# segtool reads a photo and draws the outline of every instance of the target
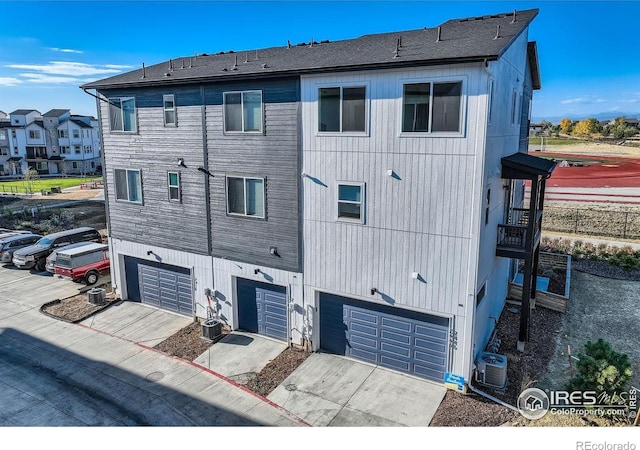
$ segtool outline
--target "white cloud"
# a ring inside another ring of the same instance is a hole
[[[58,52],[67,53],[82,54],[83,52],[79,50],[69,49],[57,48],[53,47],[55,48],[50,48],[50,50]]]
[[[45,65],[31,64],[12,64],[5,66],[9,68],[25,70],[46,73],[44,74],[59,75],[86,76],[112,74],[118,73],[121,71],[114,68],[110,68],[103,65],[94,65],[76,62],[52,61]]]
[[[103,66],[106,68],[111,69],[119,69],[117,70],[124,69],[129,69],[134,67],[135,66],[125,65],[120,65],[108,64]]]
[[[22,83],[23,81],[17,78],[13,77],[0,77],[0,86],[5,86],[9,87],[11,86],[15,86]]]
[[[596,96],[582,96],[584,97],[579,97],[575,98],[562,100],[560,103],[563,104],[587,104],[600,103],[604,103],[607,101],[603,99]]]
[[[27,78],[29,83],[48,84],[60,84],[71,83],[78,84],[84,82],[85,80],[79,78],[66,76],[54,76],[45,74],[29,73],[22,73],[21,76]]]

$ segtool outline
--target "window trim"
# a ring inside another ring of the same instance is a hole
[[[223,118],[223,134],[250,134],[259,135],[265,133],[265,112],[264,95],[262,90],[243,90],[239,91],[223,91],[223,108],[222,112]],[[248,94],[251,93],[260,93],[261,105],[260,112],[261,116],[260,125],[260,130],[256,131],[245,131],[244,99],[244,94]],[[228,94],[240,94],[241,100],[241,126],[242,130],[227,130],[227,120],[226,107],[227,103],[226,98]]]
[[[436,77],[405,78],[400,80],[398,91],[399,106],[398,123],[398,137],[404,138],[411,137],[431,137],[435,138],[462,137],[466,136],[466,125],[468,99],[467,92],[467,77],[462,75],[460,76]],[[429,127],[431,129],[433,118],[433,84],[461,83],[460,98],[459,131],[439,131],[417,132],[403,131],[404,113],[404,86],[410,84],[430,84]]]
[[[359,224],[365,225],[366,221],[365,219],[366,213],[366,182],[348,181],[336,181],[336,191],[335,216],[337,221],[341,222]],[[340,200],[340,186],[355,186],[360,187],[360,194],[361,198],[360,202]],[[358,219],[346,217],[340,217],[339,212],[339,207],[340,203],[355,204],[360,204],[360,218]]]
[[[136,98],[133,96],[126,97],[114,97],[108,99],[108,109],[109,129],[110,133],[125,133],[129,134],[138,133],[137,113]],[[133,100],[134,116],[134,130],[125,130],[124,123],[124,114],[122,114],[122,101]],[[111,125],[112,125],[112,121],[111,110],[112,106],[116,106],[112,103],[115,101],[118,101],[121,112],[121,123],[122,129],[118,129],[114,130]]]
[[[31,140],[36,140],[38,141],[42,139],[42,137],[41,130],[37,128],[30,128],[32,129],[28,129],[28,139]]]
[[[266,177],[235,175],[225,175],[225,194],[226,212],[227,216],[241,217],[258,220],[267,220],[267,196],[266,187],[267,181]],[[246,181],[249,180],[262,180],[263,206],[263,215],[246,215],[247,205],[247,196]],[[240,213],[231,212],[229,206],[229,179],[243,179],[244,208],[245,214]]]
[[[167,171],[167,177],[168,199],[169,201],[175,203],[182,203],[181,175],[181,173],[177,171]],[[177,185],[171,185],[171,174],[177,174]],[[171,198],[171,189],[177,189],[177,198]]]
[[[118,202],[137,204],[144,205],[144,196],[141,169],[122,169],[114,168],[114,189],[117,203]],[[130,172],[136,172],[139,174],[140,190],[140,201],[134,201],[130,200],[131,197],[129,192],[128,173]],[[116,172],[117,170],[125,171],[127,181],[126,185],[127,193],[127,199],[122,199],[118,198],[117,185],[117,179]]]
[[[162,102],[163,108],[163,119],[164,127],[171,128],[177,127],[177,110],[175,100],[175,94],[164,94]],[[173,116],[174,120],[173,123],[168,123],[166,120],[166,112],[173,112]],[[169,97],[173,107],[168,109],[165,104],[165,103]]]
[[[316,123],[315,128],[316,136],[344,136],[367,137],[370,135],[370,94],[371,90],[369,81],[334,83],[328,83],[316,84],[315,96],[316,104]],[[365,107],[365,117],[364,119],[365,131],[342,131],[343,101],[343,88],[356,88],[361,87],[365,88],[365,95],[364,99]],[[326,89],[329,88],[340,88],[340,116],[339,121],[340,127],[340,131],[320,131],[320,89]]]

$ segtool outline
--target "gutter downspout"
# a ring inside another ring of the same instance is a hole
[[[482,396],[503,406],[508,408],[513,411],[519,413],[519,410],[515,407],[489,394],[474,387],[471,383],[467,383],[468,388],[474,392]]]

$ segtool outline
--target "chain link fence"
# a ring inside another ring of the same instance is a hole
[[[543,216],[543,230],[595,236],[602,236],[629,239],[640,239],[640,212],[632,211],[618,211],[603,209],[588,209],[555,207],[545,206]]]

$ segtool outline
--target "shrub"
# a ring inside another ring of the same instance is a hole
[[[584,349],[578,356],[579,360],[576,365],[577,369],[577,374],[569,382],[565,388],[569,391],[594,391],[599,394],[605,392],[610,395],[617,392],[618,393],[625,389],[632,375],[631,365],[627,355],[617,352],[612,349],[610,344],[602,339],[598,339],[596,343],[589,341],[585,344]]]

